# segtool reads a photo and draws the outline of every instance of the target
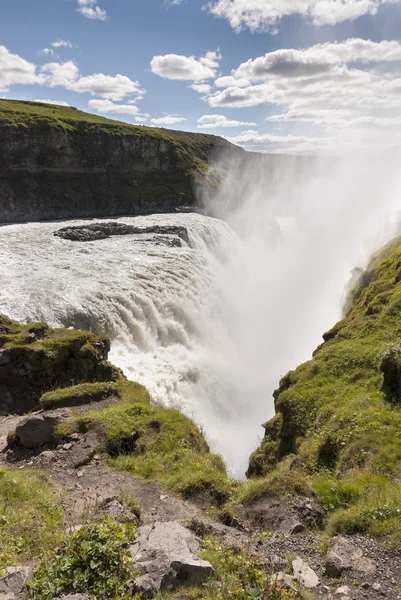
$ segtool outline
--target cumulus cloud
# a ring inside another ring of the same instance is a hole
[[[186,120],[185,118],[176,116],[177,115],[169,115],[159,118],[155,118],[151,119],[151,123],[155,125],[170,125],[182,122]]]
[[[144,92],[138,82],[119,74],[112,76],[100,73],[87,76],[81,76],[78,68],[73,61],[68,61],[63,63],[49,63],[43,66],[41,70],[46,77],[46,82],[49,87],[54,87],[61,86],[72,91],[80,93],[89,93],[93,96],[98,96],[105,99],[117,101],[121,101],[126,97],[132,95],[141,96]]]
[[[0,91],[7,91],[10,86],[18,84],[29,85],[43,83],[43,76],[37,72],[36,66],[22,58],[19,55],[11,53],[5,46],[0,46]]]
[[[89,93],[94,96],[99,96],[106,99],[117,101],[123,100],[126,96],[134,94],[138,95],[145,93],[140,88],[139,83],[125,76],[118,74],[114,76],[106,75],[99,73],[88,76],[78,78],[70,87],[75,91],[81,93]]]
[[[198,128],[211,128],[232,127],[232,128],[244,126],[256,126],[256,123],[252,122],[243,122],[235,120],[229,120],[226,116],[219,114],[214,114],[210,115],[205,115],[198,119]]]
[[[198,59],[193,56],[187,56],[172,54],[152,57],[151,65],[151,69],[153,73],[165,79],[180,80],[199,82],[216,77],[216,73],[219,67],[219,62],[221,58],[219,51],[210,51]]]
[[[211,107],[246,107],[269,104],[287,108],[290,113],[285,120],[290,120],[290,115],[300,113],[313,115],[317,109],[350,109],[357,110],[379,108],[399,108],[399,97],[401,82],[401,75],[398,64],[401,60],[401,43],[397,41],[372,42],[368,40],[351,39],[341,43],[319,44],[306,49],[284,49],[269,53],[264,56],[249,60],[233,71],[231,76],[219,78],[215,83],[216,88],[221,88],[208,98]],[[380,68],[365,68],[373,63],[380,63]],[[386,68],[391,63],[395,68]]]
[[[45,64],[41,69],[42,74],[45,76],[45,83],[51,88],[60,86],[69,89],[73,89],[73,86],[79,78],[79,69],[73,61],[66,61],[68,62],[60,63],[54,62]]]
[[[61,100],[41,99],[35,99],[34,102],[38,102],[48,104],[58,105],[67,107],[71,106],[65,101]]]
[[[116,104],[109,100],[105,99],[93,99],[88,102],[89,109],[95,110],[100,113],[109,114],[119,114],[135,116],[141,116],[146,119],[147,115],[142,115],[139,108],[133,104]]]
[[[207,5],[209,12],[218,17],[226,19],[234,30],[238,31],[244,28],[248,28],[252,31],[274,29],[278,22],[285,16],[298,15],[308,18],[316,25],[334,25],[346,21],[352,21],[364,15],[375,15],[381,5],[388,0],[263,0],[211,0]]]
[[[90,19],[95,20],[99,20],[104,21],[108,19],[108,16],[106,10],[101,8],[97,5],[97,0],[78,0],[78,6],[77,11],[80,12],[84,16]]]
[[[189,86],[189,87],[195,91],[202,94],[208,94],[212,91],[212,86],[208,84],[204,83],[195,83]]]

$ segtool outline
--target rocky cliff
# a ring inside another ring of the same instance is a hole
[[[31,102],[0,100],[0,219],[2,223],[84,217],[95,217],[128,214],[132,215],[156,212],[167,212],[194,205],[198,186],[206,188],[215,184],[207,175],[208,164],[221,153],[241,155],[243,150],[216,136],[166,130],[141,126],[133,126],[82,112],[76,109]]]

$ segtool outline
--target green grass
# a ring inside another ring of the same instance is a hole
[[[187,590],[181,590],[168,594],[163,593],[156,596],[155,600],[188,600],[192,599],[215,600],[299,600],[306,597],[294,591],[286,590],[271,582],[271,574],[266,570],[266,566],[260,564],[245,550],[234,550],[216,538],[209,537],[204,540],[201,555],[203,559],[209,561],[214,569],[214,574],[204,585],[202,589],[194,588]]]
[[[352,291],[348,300],[346,317],[324,336],[326,341],[315,353],[313,359],[288,374],[281,382],[276,404],[277,416],[266,427],[267,435],[251,458],[248,474],[257,478],[272,477],[283,469],[284,460],[290,463],[292,477],[304,479],[317,494],[330,515],[328,527],[330,532],[359,530],[380,537],[387,536],[401,540],[401,521],[398,511],[401,506],[401,389],[398,383],[401,371],[401,238],[397,238],[373,257],[368,268]],[[264,485],[255,481],[248,484],[258,491]]]
[[[82,405],[100,401],[117,394],[115,384],[108,382],[96,382],[94,383],[85,383],[65,388],[58,389],[44,394],[40,400],[40,406],[45,410],[60,408],[65,407]]]
[[[148,393],[141,385],[130,382],[122,381],[114,384],[121,401],[108,408],[98,411],[93,411],[59,427],[58,435],[67,436],[74,431],[87,429],[94,426],[101,426],[105,433],[105,449],[110,458],[110,463],[113,467],[132,473],[135,477],[145,480],[159,480],[164,482],[168,488],[179,493],[184,497],[200,500],[204,499],[216,504],[222,504],[227,501],[235,484],[228,480],[224,463],[220,457],[210,453],[208,446],[202,434],[193,422],[176,410],[150,406]]]
[[[10,566],[23,564],[51,551],[60,540],[62,535],[63,513],[58,500],[45,475],[36,471],[11,471],[1,468],[0,473],[0,569]]]

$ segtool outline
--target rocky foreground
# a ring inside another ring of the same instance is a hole
[[[23,325],[1,318],[0,374],[3,414],[0,424],[0,444],[3,467],[0,478],[1,529],[0,562],[4,576],[0,581],[0,595],[4,600],[45,599],[73,596],[75,600],[115,597],[225,600],[258,598],[280,600],[301,598],[356,599],[398,598],[401,585],[401,556],[397,541],[388,546],[367,535],[326,535],[327,511],[313,490],[288,491],[272,480],[267,488],[263,478],[241,485],[228,479],[220,458],[211,454],[197,426],[175,411],[151,406],[145,388],[125,380],[124,375],[107,362],[108,341],[92,334],[68,330],[53,330],[42,324]],[[249,494],[249,486],[261,485],[262,492]],[[113,556],[113,573],[107,569]]]

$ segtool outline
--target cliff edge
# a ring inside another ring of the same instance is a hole
[[[223,153],[242,155],[243,150],[216,136],[131,125],[83,112],[74,108],[31,102],[0,100],[0,223],[44,220],[168,212],[195,205],[197,187],[212,187],[216,184],[208,175],[208,167],[211,161]]]

